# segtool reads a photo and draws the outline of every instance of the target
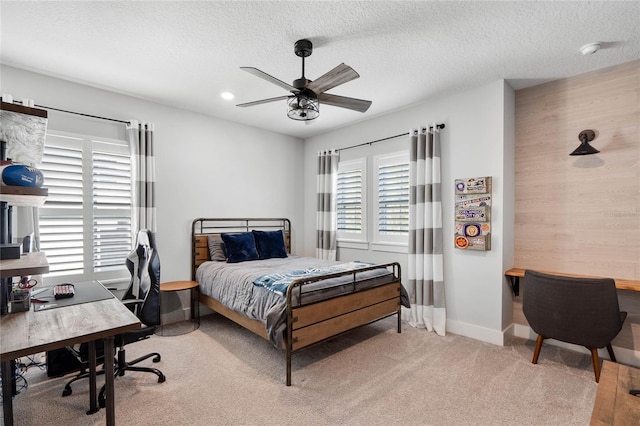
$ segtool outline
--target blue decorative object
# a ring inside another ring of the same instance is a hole
[[[35,167],[24,165],[16,165],[12,164],[3,167],[2,172],[2,180],[5,185],[12,186],[41,187],[44,181],[43,173]]]
[[[279,258],[287,258],[287,253],[284,241],[282,230],[272,231],[263,231],[253,230],[253,232],[255,243],[260,259]]]
[[[239,233],[232,234],[222,233],[221,237],[224,242],[227,256],[227,263],[235,263],[259,259],[258,251],[257,251],[253,233],[249,232]]]

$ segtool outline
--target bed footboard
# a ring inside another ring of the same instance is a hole
[[[287,335],[285,341],[287,356],[287,373],[286,382],[287,386],[291,386],[291,357],[293,352],[329,339],[356,328],[379,320],[397,314],[397,332],[401,333],[401,276],[399,263],[395,262],[361,269],[356,272],[348,272],[317,277],[304,281],[294,281],[290,286],[287,293]],[[293,306],[292,295],[295,291],[300,291],[304,285],[312,282],[343,275],[353,274],[354,288],[355,290],[356,273],[381,267],[393,269],[394,281],[380,286],[358,291],[331,299],[307,305]]]

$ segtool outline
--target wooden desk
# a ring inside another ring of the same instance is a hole
[[[39,311],[33,311],[14,313],[2,316],[0,326],[1,352],[4,424],[8,426],[13,425],[13,414],[11,382],[11,360],[24,356],[76,344],[104,339],[106,395],[106,425],[115,425],[114,380],[114,335],[141,328],[141,324],[137,317],[122,304],[116,297],[109,299]],[[92,391],[92,406],[95,402],[95,375],[94,382],[90,387]],[[92,372],[95,373],[95,360],[92,365]],[[91,344],[94,350],[93,358],[95,359],[95,346]]]
[[[514,295],[519,296],[519,279],[524,277],[525,269],[521,268],[511,268],[503,274],[510,279]],[[640,291],[640,280],[635,280],[614,278],[615,284],[617,289],[636,291]],[[536,269],[536,271],[548,274],[571,277],[582,278],[604,278],[606,277],[597,276],[583,275],[549,271],[539,270]]]
[[[636,426],[640,424],[640,397],[628,394],[630,389],[636,389],[640,388],[640,370],[604,360],[603,366],[592,414],[590,425],[595,426],[609,425],[624,426]]]

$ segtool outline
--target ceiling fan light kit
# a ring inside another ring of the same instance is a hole
[[[301,95],[291,97],[288,102],[288,107],[287,114],[289,118],[301,121],[307,121],[315,119],[319,116],[319,104],[317,98],[306,97]]]
[[[302,59],[302,74],[301,78],[294,80],[292,86],[256,68],[250,67],[239,67],[243,70],[288,90],[292,95],[277,97],[239,104],[236,106],[247,107],[287,99],[287,116],[292,119],[300,121],[308,121],[319,117],[319,107],[320,103],[365,113],[371,105],[371,101],[324,93],[326,91],[359,77],[358,73],[350,67],[343,63],[313,81],[309,80],[305,77],[305,58],[311,55],[313,47],[311,41],[302,38],[294,44],[294,53]]]

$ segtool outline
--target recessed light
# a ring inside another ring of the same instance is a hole
[[[584,55],[589,55],[594,53],[600,49],[601,47],[601,43],[590,43],[585,45],[580,48],[580,52]]]
[[[234,94],[229,92],[222,92],[220,96],[224,99],[226,100],[230,100],[234,99]]]

